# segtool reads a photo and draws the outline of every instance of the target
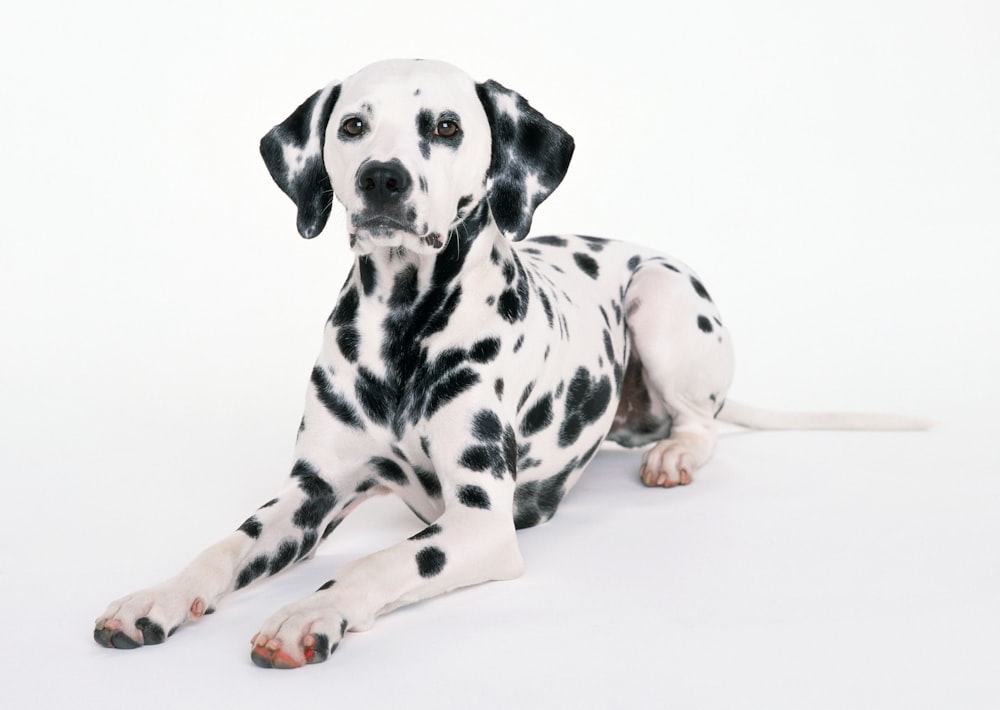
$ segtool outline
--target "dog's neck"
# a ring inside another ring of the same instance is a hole
[[[496,226],[485,198],[460,222],[450,230],[444,247],[437,253],[419,253],[399,247],[382,248],[357,257],[349,281],[355,285],[362,299],[371,298],[391,306],[410,306],[418,301],[441,300],[450,294],[449,283],[462,271],[469,273],[481,266],[496,266],[512,247]]]
[[[504,282],[503,267],[513,261],[512,246],[495,225],[485,200],[451,231],[446,245],[437,254],[420,254],[407,250],[385,248],[357,258],[337,306],[331,315],[336,346],[347,359],[356,364],[365,393],[377,393],[377,401],[388,403],[383,416],[397,438],[403,436],[407,423],[415,421],[426,401],[433,374],[443,363],[429,360],[427,339],[443,333],[460,303],[464,308],[486,281]],[[365,321],[373,331],[363,337],[355,325]],[[468,337],[468,332],[452,330],[452,337]],[[484,298],[481,304],[485,309],[489,300]]]

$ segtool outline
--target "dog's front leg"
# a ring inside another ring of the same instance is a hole
[[[315,593],[298,602],[286,606],[266,621],[253,639],[252,660],[262,667],[289,668],[322,661],[336,648],[347,629],[362,630],[369,628],[380,613],[464,586],[495,580],[510,579],[521,575],[522,563],[513,521],[514,468],[517,449],[512,427],[502,428],[495,414],[484,410],[473,416],[474,441],[455,435],[455,426],[439,429],[440,437],[430,436],[431,460],[440,483],[444,514],[412,538],[350,564]]]
[[[313,463],[301,458],[293,468],[289,483],[276,498],[266,503],[235,531],[201,553],[177,575],[159,584],[114,601],[96,621],[94,639],[103,646],[128,649],[162,642],[184,623],[212,612],[219,601],[229,593],[247,586],[256,580],[276,574],[291,564],[311,555],[318,544],[354,506],[377,490],[374,486],[358,491],[336,491],[318,472]]]
[[[352,563],[313,594],[280,610],[267,620],[252,640],[252,661],[261,667],[292,668],[325,660],[336,647],[348,629],[357,631],[369,628],[378,614],[461,587],[492,580],[509,579],[520,575],[522,567],[511,516],[495,512],[452,509],[448,511],[433,524],[408,540]]]

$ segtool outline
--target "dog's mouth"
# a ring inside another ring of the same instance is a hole
[[[443,247],[446,240],[439,232],[430,232],[426,223],[419,229],[415,221],[415,215],[411,213],[405,217],[383,213],[364,213],[352,215],[350,219],[351,224],[350,239],[351,247],[368,253],[376,248],[405,246],[416,247],[420,251],[436,251]]]
[[[383,213],[363,213],[359,215],[353,215],[351,221],[355,232],[366,232],[373,237],[389,236],[399,232],[416,233],[416,228],[413,219],[405,220],[399,217]]]

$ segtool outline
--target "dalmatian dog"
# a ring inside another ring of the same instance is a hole
[[[316,92],[261,140],[261,152],[272,178],[297,206],[297,229],[305,239],[319,235],[328,220],[334,195],[344,205],[354,264],[325,327],[322,349],[312,371],[288,483],[227,537],[205,550],[174,577],[113,602],[96,622],[95,641],[119,650],[161,643],[182,625],[213,611],[224,597],[310,557],[351,511],[372,496],[390,493],[400,497],[427,526],[410,538],[340,569],[314,593],[267,618],[252,640],[251,661],[262,667],[293,668],[326,660],[349,630],[367,630],[381,613],[464,586],[518,577],[523,565],[515,531],[549,520],[604,441],[646,449],[638,472],[643,484],[668,488],[689,483],[714,452],[718,419],[756,427],[820,426],[901,428],[908,422],[884,418],[781,415],[726,402],[733,371],[733,343],[710,293],[691,268],[674,259],[633,244],[584,236],[527,237],[535,208],[562,182],[574,150],[573,139],[514,92],[493,81],[477,83],[449,64],[427,61],[380,62]]]

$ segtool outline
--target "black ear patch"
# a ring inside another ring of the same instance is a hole
[[[302,237],[310,239],[318,235],[325,226],[332,207],[333,189],[323,161],[323,152],[327,124],[340,92],[340,84],[331,84],[312,95],[304,102],[284,121],[273,128],[260,141],[260,152],[274,181],[298,205],[297,228]]]
[[[574,150],[574,141],[568,133],[531,107],[523,97],[491,80],[477,85],[477,92],[491,126],[492,142],[491,162],[487,179],[487,199],[498,228],[512,240],[522,240],[528,233],[535,208],[551,194],[564,178]]]

